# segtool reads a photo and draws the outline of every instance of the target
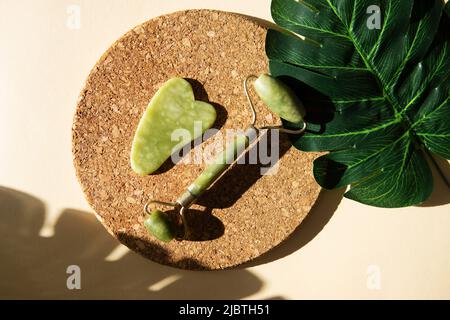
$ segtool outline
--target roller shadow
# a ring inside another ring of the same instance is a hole
[[[110,236],[92,214],[72,209],[64,210],[56,223],[54,236],[50,238],[39,237],[39,233],[45,218],[45,204],[33,196],[8,188],[0,187],[0,235],[1,239],[0,252],[0,299],[241,299],[257,293],[264,285],[260,279],[247,270],[229,270],[218,272],[197,272],[182,270],[160,265],[147,260],[132,252],[128,252],[122,257],[114,259],[105,259],[117,250],[118,242]],[[69,265],[78,265],[81,270],[81,290],[68,290],[66,284],[69,275],[65,272]],[[186,259],[185,264],[200,264],[196,260]],[[164,254],[169,254],[161,247],[155,246],[154,250],[158,250]]]
[[[433,164],[431,159],[427,158],[427,160],[432,171],[434,184],[434,188],[432,193],[430,197],[423,203],[418,206],[423,207],[429,207],[445,205],[450,203],[450,191],[448,183],[445,179],[449,180],[450,174],[450,166],[448,161],[443,158],[436,155],[432,155],[436,165],[439,167],[444,177],[441,176]]]
[[[272,146],[271,135],[266,131],[260,136],[258,141],[247,150],[243,157],[245,157],[245,163],[234,165],[231,169],[227,171],[197,200],[197,204],[210,208],[229,208],[250,188],[262,177],[261,170],[265,168],[268,169],[268,165],[263,163],[259,156],[255,164],[249,161],[250,155],[257,154],[261,147],[267,150],[272,150]],[[291,147],[291,143],[289,139],[288,135],[280,133],[278,145],[279,155],[280,160]]]
[[[201,101],[206,102],[210,104],[215,108],[217,116],[213,128],[220,130],[226,122],[228,114],[225,108],[221,105],[217,103],[210,101],[207,93],[202,83],[195,79],[185,78],[191,85],[194,92],[195,99]],[[186,149],[187,145],[191,147],[187,150],[191,150],[197,146],[201,144],[206,140],[211,138],[215,134],[206,134],[205,134],[184,146],[180,150],[175,153],[176,154]],[[177,163],[171,160],[174,158],[171,156],[151,175],[156,175],[164,173],[172,169]]]
[[[256,259],[242,265],[242,269],[272,262],[285,257],[297,251],[306,245],[319,234],[332,217],[342,199],[346,189],[327,190],[322,189],[317,200],[313,207],[304,220],[288,238],[280,244],[266,253]]]
[[[199,242],[206,241],[210,241],[219,238],[224,234],[225,228],[221,220],[214,216],[211,208],[205,208],[202,210],[196,210],[191,208],[184,213],[184,218],[189,228],[188,232],[184,232],[184,228],[178,228],[176,234],[186,240]],[[177,226],[182,223],[179,218],[180,214],[179,209],[177,208],[165,212],[172,221],[173,225]],[[136,242],[132,241],[131,244]]]

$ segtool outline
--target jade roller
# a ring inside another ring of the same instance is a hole
[[[174,239],[181,240],[185,239],[189,237],[189,230],[185,215],[186,211],[226,170],[231,165],[241,156],[252,142],[256,140],[261,130],[265,130],[276,129],[286,133],[295,134],[301,134],[306,128],[306,124],[303,120],[305,112],[302,103],[291,90],[289,87],[279,80],[267,74],[264,74],[259,77],[253,76],[247,77],[244,82],[244,91],[249,103],[250,108],[252,115],[252,120],[250,124],[243,134],[237,135],[234,138],[216,158],[188,187],[184,193],[174,202],[165,202],[154,200],[147,203],[144,208],[145,213],[149,215],[143,224],[151,235],[164,242],[169,242]],[[267,107],[281,118],[294,123],[299,123],[303,122],[303,128],[296,130],[291,130],[278,126],[268,126],[257,128],[255,126],[257,115],[252,101],[248,92],[248,81],[255,78],[254,87],[257,94]],[[167,213],[157,209],[150,211],[150,204],[158,204],[164,206],[173,207],[172,211]]]

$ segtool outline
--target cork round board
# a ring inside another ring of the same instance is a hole
[[[223,140],[217,139],[227,129],[245,129],[250,122],[251,117],[242,87],[243,80],[249,75],[257,75],[268,72],[268,63],[264,48],[267,28],[255,19],[232,13],[207,10],[189,10],[158,17],[131,30],[110,47],[90,73],[79,99],[73,125],[73,156],[78,178],[88,201],[107,230],[129,248],[156,262],[186,269],[223,269],[241,264],[259,256],[285,240],[303,220],[317,199],[320,189],[312,175],[312,163],[318,154],[301,152],[291,147],[287,136],[279,134],[279,162],[267,175],[261,175],[262,163],[232,165],[224,174],[191,208],[188,215],[189,224],[197,238],[165,244],[149,236],[143,225],[145,217],[143,207],[150,199],[173,202],[200,173],[206,166],[205,162],[179,163],[175,165],[169,160],[154,174],[142,177],[134,173],[130,166],[130,152],[133,136],[139,120],[150,100],[162,83],[175,76],[186,78],[192,85],[196,99],[209,102],[215,106],[217,113],[216,127],[220,132],[190,150],[188,157],[193,157],[209,145]],[[269,112],[261,103],[257,101],[258,125],[278,124],[278,118]]]

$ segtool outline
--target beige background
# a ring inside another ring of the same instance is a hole
[[[206,298],[275,298],[294,299],[317,298],[450,298],[450,218],[449,193],[440,180],[436,182],[436,192],[424,206],[392,210],[372,208],[341,198],[342,191],[327,192],[316,209],[290,239],[264,257],[243,268],[218,272],[189,272],[158,265],[129,252],[108,235],[93,216],[76,181],[71,156],[71,125],[78,94],[88,73],[96,61],[112,42],[134,26],[157,15],[189,8],[211,8],[239,12],[270,20],[270,0],[225,1],[207,0],[145,0],[122,1],[116,0],[76,1],[48,0],[34,1],[0,0],[0,285],[0,298]],[[82,272],[82,290],[69,292],[66,287],[66,267],[73,264],[80,265]],[[81,15],[80,29],[72,28],[70,4],[79,6]]]

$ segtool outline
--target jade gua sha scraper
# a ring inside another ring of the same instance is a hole
[[[207,103],[195,100],[193,91],[191,85],[185,79],[179,78],[172,78],[166,82],[157,92],[150,102],[139,123],[135,135],[132,146],[131,155],[131,166],[134,171],[141,175],[145,175],[150,174],[157,170],[168,158],[175,151],[174,148],[178,142],[173,140],[171,137],[172,132],[177,129],[184,129],[188,130],[193,140],[202,134],[214,124],[216,117],[216,112],[213,106]],[[196,122],[201,124],[201,133],[194,129]]]
[[[289,88],[282,81],[265,74],[259,77],[253,76],[247,77],[244,82],[244,90],[247,97],[252,114],[252,120],[250,126],[246,129],[244,134],[236,135],[233,140],[197,178],[175,202],[171,203],[152,200],[145,205],[144,210],[149,216],[144,222],[145,227],[151,235],[164,242],[169,242],[175,238],[179,240],[187,239],[189,235],[189,228],[185,216],[185,212],[222,174],[247,148],[258,136],[260,130],[276,129],[286,133],[295,134],[301,134],[306,128],[306,124],[303,120],[305,113],[302,103]],[[159,98],[165,94],[159,91],[150,104],[139,125],[132,148],[132,161],[138,162],[139,166],[152,169],[140,170],[139,172],[155,171],[173,151],[173,145],[169,139],[171,131],[177,128],[182,123],[189,128],[189,123],[198,119],[210,121],[213,119],[211,110],[205,105],[201,105],[207,114],[200,115],[196,112],[189,113],[188,120],[176,120],[175,125],[170,123],[178,116],[170,113],[174,110],[178,112],[182,107],[175,108],[169,104],[167,112],[164,104],[167,100],[172,101],[182,101],[176,95],[178,91],[167,89],[174,80],[172,78],[160,90],[176,96],[168,96],[165,100]],[[255,128],[256,118],[256,112],[252,101],[248,93],[248,84],[249,79],[256,79],[254,87],[257,94],[268,108],[283,119],[295,124],[303,123],[302,129],[292,130],[286,129],[281,126],[268,126],[259,128]],[[150,211],[149,204],[159,204],[175,208],[175,213],[166,213],[157,209]],[[160,121],[155,131],[149,128],[154,125],[154,121]],[[152,142],[157,149],[144,145],[146,141]],[[164,137],[160,138],[157,130],[164,132]],[[207,129],[212,123],[208,122],[203,128]],[[169,120],[163,117],[170,117]],[[151,157],[155,157],[155,162]]]

